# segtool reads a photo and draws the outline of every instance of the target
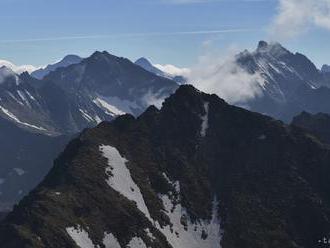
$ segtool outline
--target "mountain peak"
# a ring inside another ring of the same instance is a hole
[[[31,76],[38,79],[42,79],[48,75],[51,72],[55,71],[59,68],[67,67],[73,64],[77,64],[81,62],[82,60],[82,58],[77,55],[69,54],[71,55],[66,55],[64,58],[57,62],[53,64],[50,64],[44,68],[39,69],[31,73]]]
[[[262,40],[263,41],[259,41],[258,46],[257,50],[258,49],[259,50],[264,49],[268,47],[268,43],[267,42]]]
[[[149,60],[144,57],[142,57],[135,61],[135,64],[140,65],[142,67],[146,66],[151,67],[152,65],[152,64]]]
[[[63,60],[66,59],[79,58],[81,58],[77,55],[73,54],[70,54],[66,55],[63,59]]]
[[[111,55],[109,52],[105,51],[96,51],[90,56],[92,57],[103,56],[107,55],[105,56]]]
[[[268,43],[265,41],[260,41],[258,44],[258,46],[256,52],[259,53],[268,53],[272,55],[273,56],[278,57],[289,53],[290,52],[279,43],[278,42]]]
[[[325,73],[329,73],[330,71],[330,65],[324,64],[321,69],[322,72]]]

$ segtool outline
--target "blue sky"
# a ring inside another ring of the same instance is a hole
[[[276,35],[269,36],[269,28],[278,13],[279,0],[107,0],[1,0],[1,10],[0,58],[8,60],[18,64],[44,65],[60,58],[67,54],[75,54],[87,56],[96,50],[106,50],[116,55],[135,59],[142,56],[148,57],[154,62],[188,67],[195,63],[199,56],[209,47],[224,52],[230,47],[254,49],[258,41],[262,39],[277,39]],[[330,39],[330,33],[329,29],[316,25],[312,26],[309,30],[299,35],[289,38],[277,37],[285,46],[294,51],[298,51],[307,55],[318,65],[325,63],[330,63],[329,43]]]

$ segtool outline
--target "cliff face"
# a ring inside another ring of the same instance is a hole
[[[41,184],[25,198],[0,225],[0,242],[3,247],[48,247],[103,247],[154,247],[196,248],[203,247],[243,248],[274,247],[318,247],[320,239],[330,237],[330,185],[330,167],[329,147],[294,126],[287,126],[268,117],[231,106],[216,96],[202,93],[190,86],[182,86],[165,101],[161,110],[151,107],[138,118],[128,115],[123,116],[110,123],[101,123],[98,127],[84,131],[79,137],[71,142],[55,163],[53,168]]]

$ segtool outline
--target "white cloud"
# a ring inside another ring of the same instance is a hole
[[[30,73],[36,70],[37,68],[31,65],[22,65],[18,66],[9,61],[5,60],[0,60],[0,67],[2,67],[4,66],[19,74],[24,72],[26,71]]]
[[[271,35],[274,37],[272,38],[281,39],[291,38],[305,32],[309,29],[313,27],[318,27],[328,29],[330,30],[330,0],[279,0],[278,13],[273,22],[271,26]]]
[[[189,83],[193,84],[197,88],[208,93],[214,93],[216,94],[228,102],[232,104],[244,105],[247,101],[256,97],[257,96],[262,95],[262,89],[260,86],[264,81],[259,74],[250,74],[245,71],[236,64],[234,55],[230,53],[230,54],[221,59],[220,55],[210,52],[206,55],[200,57],[199,62],[196,66],[192,67],[188,77]]]
[[[190,69],[188,68],[180,68],[170,64],[163,65],[159,64],[155,64],[154,66],[160,70],[172,76],[183,76],[185,77],[189,75],[190,73]]]

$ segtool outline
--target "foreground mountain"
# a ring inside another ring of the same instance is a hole
[[[182,86],[165,101],[161,110],[151,106],[138,118],[126,114],[110,123],[104,122],[97,127],[83,132],[79,137],[71,142],[55,163],[53,168],[42,183],[26,197],[0,225],[0,242],[3,248],[14,247],[80,247],[85,248],[99,247],[114,248],[127,247],[224,248],[253,248],[322,247],[323,238],[330,238],[330,187],[330,148],[294,126],[287,126],[268,117],[229,105],[216,96],[202,93],[190,86]]]
[[[57,63],[48,65],[44,68],[39,69],[32,72],[31,75],[37,79],[42,79],[46,76],[51,72],[55,71],[59,68],[67,67],[73,64],[79,64],[82,60],[82,58],[76,55],[68,55],[58,62]]]
[[[323,112],[330,113],[330,80],[329,74],[324,73],[317,69],[315,65],[305,56],[299,53],[292,53],[277,43],[268,44],[262,40],[258,46],[257,50],[253,52],[245,51],[236,57],[237,64],[251,74],[257,74],[261,76],[264,81],[259,83],[262,91],[262,95],[244,104],[248,105],[251,110],[267,114],[279,119],[290,122],[294,116],[300,113],[304,110],[313,113]]]
[[[16,126],[12,123],[4,119],[0,118],[0,165],[0,212],[9,210],[16,203],[25,195],[39,183],[48,172],[52,166],[54,160],[64,148],[70,137],[52,137],[44,135],[31,133]]]
[[[330,144],[330,115],[328,114],[321,113],[315,114],[314,115],[306,112],[302,112],[302,113],[294,118],[292,122],[293,125],[303,128],[309,132],[316,136],[323,141],[329,144]]]

